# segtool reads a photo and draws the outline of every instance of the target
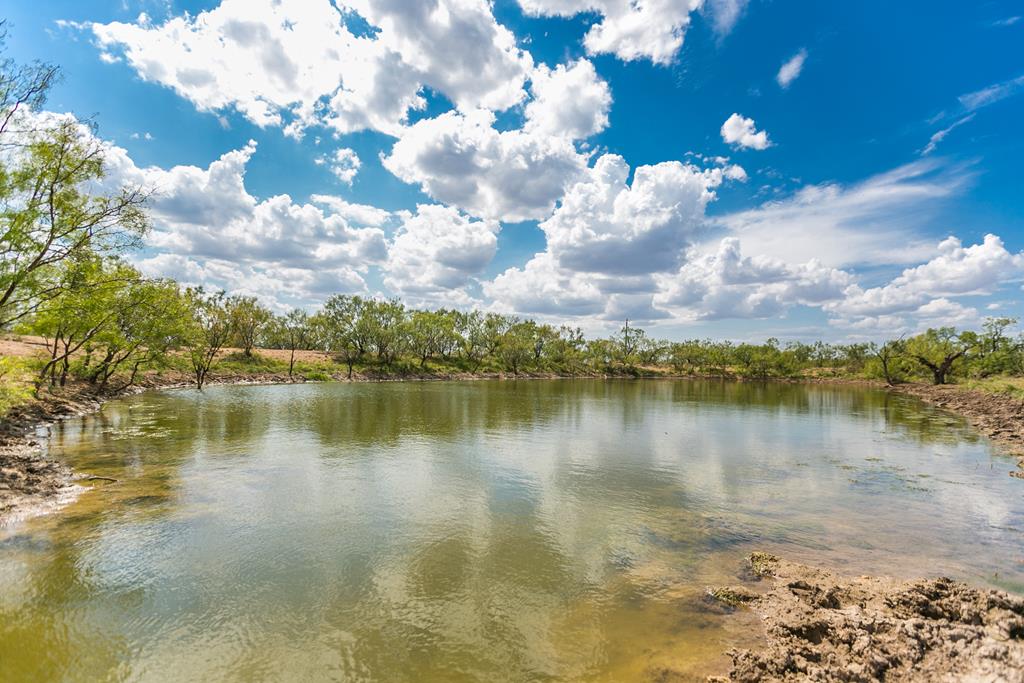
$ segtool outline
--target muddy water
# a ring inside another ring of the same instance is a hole
[[[0,680],[235,680],[454,681],[681,680],[723,668],[722,650],[757,636],[742,617],[724,618],[701,600],[705,585],[732,581],[742,557],[756,547],[862,574],[948,575],[1024,593],[1024,486],[1005,474],[1012,466],[957,419],[908,398],[861,388],[685,381],[483,382],[229,387],[147,394],[107,405],[101,413],[56,427],[50,448],[81,471],[107,478],[62,511],[0,532]]]

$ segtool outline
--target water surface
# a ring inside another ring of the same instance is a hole
[[[0,680],[232,680],[452,681],[685,680],[723,667],[722,651],[757,635],[744,615],[723,616],[701,599],[706,585],[734,582],[744,554],[759,548],[860,573],[946,575],[1024,592],[1024,488],[1005,473],[1013,466],[957,419],[909,398],[864,388],[691,381],[559,381],[343,384],[211,388],[142,394],[54,428],[51,449],[81,471],[118,480],[100,483],[61,512],[0,532]]]

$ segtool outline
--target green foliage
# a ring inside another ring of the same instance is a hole
[[[74,120],[60,120],[50,126],[35,130],[19,130],[17,142],[6,139],[13,134],[9,128],[0,133],[0,145],[11,154],[5,154],[0,173],[0,328],[22,319],[67,292],[66,264],[89,254],[102,257],[114,255],[138,244],[149,225],[140,207],[146,197],[140,189],[126,188],[114,194],[102,194],[91,191],[104,176],[104,146],[88,129]],[[0,112],[0,121],[18,121],[9,108]]]
[[[9,410],[30,400],[33,395],[33,385],[32,378],[34,374],[31,370],[30,363],[24,359],[0,356],[0,417],[6,415]]]
[[[250,356],[261,336],[269,327],[273,320],[273,315],[271,311],[259,303],[255,296],[231,296],[224,303],[230,322],[234,341],[246,356]]]
[[[979,345],[978,334],[968,331],[958,332],[954,327],[944,327],[929,330],[905,341],[902,348],[902,354],[915,361],[925,370],[930,373],[933,384],[945,384],[971,360],[970,355]]]
[[[185,291],[185,297],[189,313],[185,323],[185,333],[183,337],[183,344],[190,362],[197,388],[201,389],[205,383],[221,349],[228,343],[235,331],[233,327],[227,299],[224,291],[208,294],[201,288],[190,288]]]

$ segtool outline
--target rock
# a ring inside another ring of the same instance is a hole
[[[730,606],[735,606],[751,602],[759,598],[758,594],[742,586],[729,586],[725,587],[709,587],[706,594],[711,598]]]
[[[872,577],[846,578],[827,570],[804,566],[757,552],[749,560],[755,575],[773,577],[773,588],[744,603],[761,616],[765,624],[768,642],[763,650],[731,650],[731,681],[942,681],[965,680],[1024,682],[1024,600],[998,591],[981,591],[945,578],[904,582]],[[743,587],[728,587],[730,597]]]

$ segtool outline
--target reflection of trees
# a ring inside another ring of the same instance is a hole
[[[805,510],[772,517],[751,482],[767,467],[793,468],[791,457],[752,459],[764,438],[757,427],[789,421],[762,420],[737,431],[736,413],[835,417],[863,422],[865,431],[888,427],[923,443],[964,437],[949,428],[950,417],[905,397],[865,388],[726,381],[533,380],[238,387],[154,394],[108,405],[102,413],[56,429],[53,447],[66,450],[76,468],[120,480],[45,526],[52,546],[36,553],[26,579],[28,599],[18,604],[0,598],[0,679],[6,679],[3,662],[45,662],[36,679],[58,679],[76,659],[97,679],[129,656],[123,644],[134,635],[129,611],[143,606],[147,588],[96,586],[87,549],[101,538],[108,544],[90,557],[113,551],[117,529],[164,518],[190,464],[206,477],[205,463],[219,454],[242,458],[295,445],[309,450],[284,455],[318,462],[326,493],[303,509],[321,523],[278,528],[272,514],[255,526],[267,535],[257,554],[224,557],[225,566],[247,561],[245,577],[277,576],[279,557],[294,557],[287,576],[316,586],[317,601],[286,591],[253,607],[255,616],[270,619],[274,599],[283,612],[306,614],[340,630],[357,630],[355,659],[382,679],[473,670],[491,675],[588,676],[593,659],[579,644],[600,648],[623,615],[599,600],[640,594],[663,579],[692,576],[708,555],[757,540],[813,539],[823,534]],[[306,482],[280,471],[273,490],[246,490],[229,504],[289,512],[288,493]],[[816,500],[826,499],[847,476],[815,474],[779,480],[778,496],[798,500],[813,479]],[[800,452],[802,435],[817,433],[814,419],[800,431],[774,430],[772,444]],[[365,449],[367,457],[353,462],[328,457],[347,444]],[[373,458],[373,447],[394,448],[401,458]],[[410,463],[429,476],[401,476]],[[287,551],[269,552],[282,537]],[[582,615],[560,626],[561,614]]]
[[[954,444],[965,441],[975,444],[980,438],[977,432],[971,429],[968,421],[964,418],[938,409],[916,398],[883,392],[883,398],[880,409],[885,418],[886,426],[921,444],[932,444],[937,443]]]
[[[159,451],[161,458],[187,456],[197,448],[212,454],[224,449],[236,454],[261,441],[274,428],[314,432],[323,443],[394,444],[404,437],[454,438],[471,431],[535,428],[563,423],[577,425],[593,402],[601,403],[602,419],[612,419],[623,429],[641,424],[652,409],[676,410],[681,403],[696,414],[724,409],[807,415],[842,415],[872,422],[882,416],[887,424],[923,443],[963,439],[963,423],[914,399],[864,387],[721,380],[528,380],[520,381],[419,382],[258,387],[216,387],[203,394],[186,391],[147,396],[142,411],[124,409],[123,404],[113,404],[73,428],[56,430],[52,444],[57,449],[84,440],[111,450],[128,461]]]
[[[474,381],[327,385],[301,401],[287,406],[288,419],[294,424],[300,423],[313,430],[324,443],[393,444],[404,437],[423,436],[450,438],[463,435],[468,431],[495,430],[519,427],[533,427],[548,423],[557,416],[577,410],[576,401],[585,390],[583,382],[511,381]]]

